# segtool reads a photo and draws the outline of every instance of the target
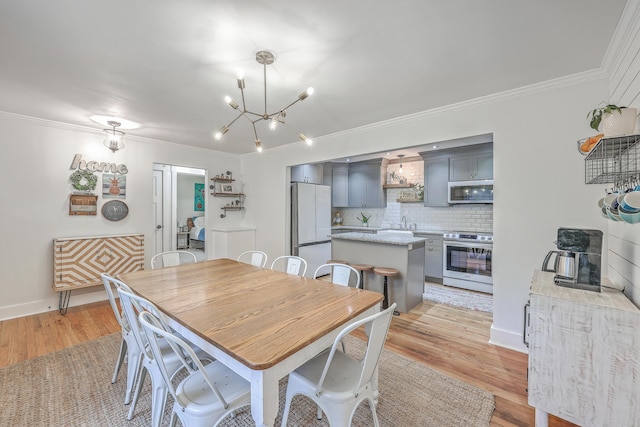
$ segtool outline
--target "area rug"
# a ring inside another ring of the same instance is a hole
[[[1,369],[0,374],[0,392],[3,398],[0,422],[1,426],[122,426],[133,427],[150,425],[150,381],[146,381],[144,391],[131,421],[125,420],[129,407],[123,404],[126,379],[126,368],[122,371],[116,384],[110,383],[120,337],[118,333]],[[445,375],[385,349],[379,363],[379,387],[380,395],[377,413],[382,426],[488,426],[496,402],[492,394]],[[327,426],[326,418],[316,420],[316,407],[306,398],[298,396],[293,403],[288,426]],[[254,425],[248,408],[239,411],[234,418],[229,417],[220,425],[225,427]],[[360,405],[354,417],[353,426],[373,426],[368,406]],[[347,352],[361,355],[365,344],[356,338],[346,337]],[[285,398],[286,378],[280,381],[280,410],[275,424],[279,427]],[[169,425],[169,410],[173,402],[169,396],[162,425]]]
[[[423,295],[423,300],[425,300],[457,307],[473,310],[487,312],[492,312],[492,295],[464,290],[440,285],[436,285],[425,283],[425,289]]]

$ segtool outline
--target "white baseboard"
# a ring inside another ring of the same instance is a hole
[[[0,321],[51,311],[58,311],[59,301],[58,293],[54,296],[43,300],[33,301],[23,304],[10,306],[0,307]],[[86,304],[105,300],[108,298],[104,289],[97,291],[76,295],[72,292],[69,302],[69,307],[79,306]]]
[[[497,328],[492,324],[490,331],[490,338],[489,343],[495,345],[503,347],[514,350],[519,352],[528,354],[528,347],[524,344],[522,335],[511,331],[502,330]]]

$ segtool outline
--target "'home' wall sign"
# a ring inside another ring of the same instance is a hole
[[[124,174],[128,172],[127,166],[124,164],[119,164],[103,162],[93,161],[87,161],[83,160],[81,154],[75,154],[74,158],[70,167],[71,170],[79,169],[80,170],[87,170],[93,172],[106,172]]]

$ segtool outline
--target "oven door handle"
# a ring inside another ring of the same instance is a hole
[[[469,248],[486,249],[492,249],[492,244],[488,243],[478,243],[468,242],[448,241],[444,241],[443,244],[446,250],[446,246],[455,247]]]

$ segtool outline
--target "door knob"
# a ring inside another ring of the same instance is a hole
[[[162,227],[162,225],[157,225],[156,227],[157,229],[161,229]]]

